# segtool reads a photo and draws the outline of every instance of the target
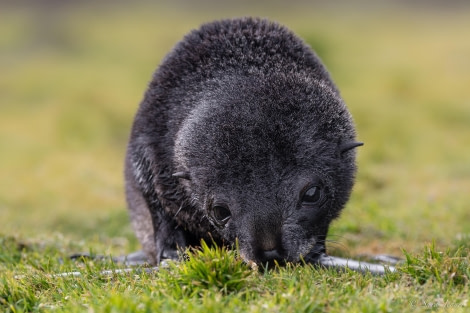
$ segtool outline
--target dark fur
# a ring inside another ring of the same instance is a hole
[[[311,49],[287,29],[277,24],[258,19],[245,18],[209,23],[187,35],[164,60],[154,75],[135,118],[126,158],[126,190],[131,218],[137,235],[151,261],[157,263],[161,258],[176,257],[175,248],[198,244],[200,239],[231,244],[238,238],[241,253],[245,260],[260,263],[272,261],[297,261],[324,250],[324,242],[331,220],[337,217],[350,195],[356,170],[354,146],[355,132],[351,117],[327,71]],[[322,189],[322,203],[307,207],[301,203],[302,193],[310,183]],[[222,204],[230,209],[231,217],[226,226],[217,226],[211,212],[213,205]]]

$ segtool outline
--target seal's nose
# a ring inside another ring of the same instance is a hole
[[[276,263],[280,264],[284,263],[284,259],[283,254],[279,249],[274,249],[270,250],[260,250],[258,254],[258,257],[259,263],[264,264],[269,263],[267,264],[273,265],[276,261]]]

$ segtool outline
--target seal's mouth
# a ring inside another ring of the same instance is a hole
[[[326,251],[325,246],[323,242],[317,242],[310,251],[310,252],[305,255],[289,255],[289,252],[283,249],[263,250],[258,249],[253,255],[242,250],[240,250],[240,255],[245,262],[251,266],[255,264],[264,268],[271,268],[277,266],[284,266],[289,263],[296,263],[317,264],[321,264],[322,257],[326,255]]]

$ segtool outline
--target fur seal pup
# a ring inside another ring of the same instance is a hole
[[[276,23],[256,18],[241,18],[208,23],[189,33],[166,57],[153,76],[135,117],[128,146],[125,165],[126,193],[133,228],[151,263],[158,263],[165,258],[177,258],[176,249],[199,244],[201,239],[222,244],[233,244],[237,239],[241,255],[246,262],[261,264],[280,262],[315,261],[325,250],[325,240],[330,222],[337,217],[350,196],[356,170],[354,148],[363,144],[357,142],[352,118],[329,74],[315,53],[299,38],[286,28]]]

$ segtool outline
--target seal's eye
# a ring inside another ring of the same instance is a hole
[[[321,198],[321,190],[319,186],[313,186],[311,187],[305,191],[301,199],[303,205],[311,205],[317,203]]]
[[[213,218],[215,219],[216,223],[220,225],[221,226],[225,225],[229,220],[231,218],[231,214],[230,210],[226,207],[221,205],[215,205],[214,207],[213,205],[212,212]]]

